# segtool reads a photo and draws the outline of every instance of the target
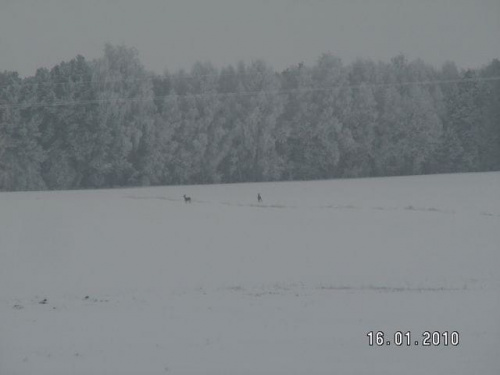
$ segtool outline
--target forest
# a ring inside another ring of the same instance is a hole
[[[39,68],[34,76],[20,77],[17,72],[0,72],[0,191],[105,188],[112,187],[301,180],[427,174],[500,170],[500,61],[496,59],[481,67],[461,70],[451,61],[437,68],[419,59],[411,61],[401,54],[386,62],[359,59],[348,64],[332,54],[323,54],[310,66],[300,63],[278,72],[260,59],[219,68],[208,62],[196,62],[189,71],[154,73],[144,67],[135,48],[107,44],[101,57],[90,61],[79,55],[49,69]]]

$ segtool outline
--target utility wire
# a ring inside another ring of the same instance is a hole
[[[109,98],[82,100],[56,101],[49,103],[32,103],[10,104],[1,104],[0,109],[33,108],[48,107],[71,106],[93,104],[98,104],[110,102],[118,103],[137,102],[151,102],[157,100],[164,100],[168,98],[195,98],[218,97],[232,97],[249,96],[261,94],[273,94],[280,95],[296,93],[325,92],[341,89],[372,87],[388,87],[411,86],[421,86],[441,84],[463,83],[485,81],[496,81],[500,80],[500,76],[495,77],[473,78],[442,80],[416,81],[408,82],[376,83],[364,83],[353,85],[337,85],[325,87],[316,87],[292,89],[280,90],[261,90],[242,92],[231,92],[227,93],[213,92],[208,92],[196,94],[192,94],[188,93],[184,95],[176,94],[169,94],[161,96],[155,96],[136,98]]]
[[[162,75],[159,76],[145,71],[141,77],[131,78],[111,78],[83,80],[76,79],[74,78],[92,76],[92,74],[76,74],[72,75],[65,80],[51,80],[50,77],[47,81],[37,82],[22,82],[18,84],[18,87],[51,86],[70,85],[74,86],[85,85],[96,85],[118,83],[130,83],[148,81],[152,82],[155,78],[164,79],[168,79],[172,82],[176,82],[204,78],[214,78],[216,79],[224,77],[249,77],[253,76],[280,75],[284,74],[286,71],[281,73],[272,71],[244,72],[243,73],[239,72],[236,69],[232,72],[225,72],[205,74],[174,74],[166,76]],[[466,80],[481,81],[489,78],[474,77],[472,78],[456,79],[460,81]],[[0,88],[12,85],[11,83],[5,82],[4,84],[0,83]],[[29,80],[34,77],[27,78],[24,80]],[[99,76],[98,72],[95,76]]]
[[[268,74],[273,75],[277,75],[282,74],[277,72],[249,72],[241,73],[236,70],[234,72],[228,73],[220,72],[222,73],[198,74],[174,74],[166,76],[164,75],[156,75],[152,73],[144,73],[144,76],[135,78],[101,79],[79,80],[74,78],[92,76],[92,74],[77,74],[71,75],[65,80],[50,80],[39,82],[25,82],[19,83],[19,87],[42,86],[76,85],[94,84],[123,83],[129,83],[145,81],[153,81],[157,76],[160,80],[164,79],[168,79],[174,82],[178,81],[198,79],[201,78],[209,78],[234,77],[263,76]],[[8,83],[0,84],[0,88],[6,86],[10,86],[9,82]],[[28,76],[27,80],[34,78]]]

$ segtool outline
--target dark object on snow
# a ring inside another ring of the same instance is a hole
[[[258,193],[257,198],[259,203],[263,202],[262,201],[262,198],[260,194],[261,193]]]
[[[84,299],[86,300],[90,299],[89,298],[88,294],[87,297],[86,295]]]
[[[40,304],[47,304],[47,299],[43,299],[43,300],[38,303]]]
[[[189,197],[184,194],[183,196],[185,203],[191,203],[191,197]]]

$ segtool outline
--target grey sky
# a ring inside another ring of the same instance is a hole
[[[0,70],[16,70],[22,75],[31,75],[41,66],[49,68],[63,60],[68,60],[79,54],[91,59],[101,55],[106,42],[136,47],[146,68],[160,73],[165,69],[189,68],[196,60],[211,61],[218,66],[261,58],[279,70],[301,61],[311,63],[323,52],[331,52],[348,62],[358,57],[386,60],[399,53],[403,53],[411,59],[419,57],[437,66],[448,60],[454,61],[461,67],[478,67],[500,56],[500,0],[100,0],[0,0]]]

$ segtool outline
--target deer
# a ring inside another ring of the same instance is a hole
[[[185,204],[186,203],[191,203],[191,197],[189,197],[184,194],[183,196]]]

